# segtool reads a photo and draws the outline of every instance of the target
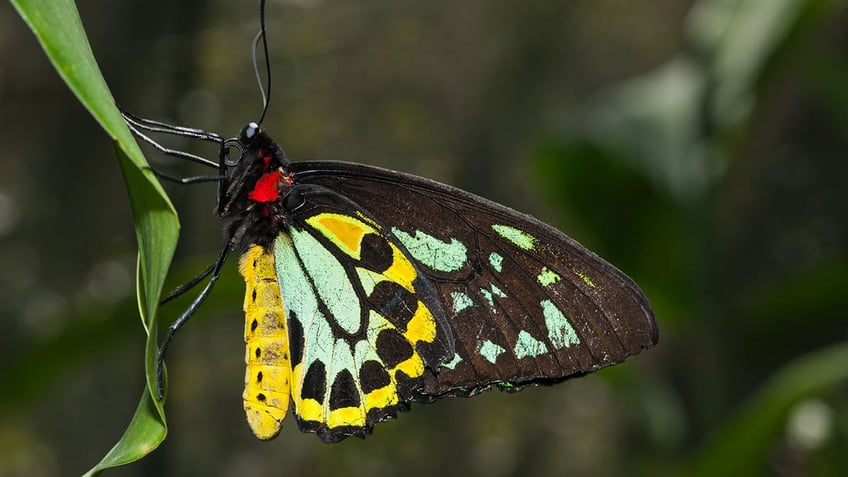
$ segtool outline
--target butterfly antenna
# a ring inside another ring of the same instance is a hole
[[[260,30],[254,40],[252,55],[254,68],[261,95],[262,95],[263,107],[262,113],[257,123],[261,125],[267,112],[271,89],[271,73],[269,56],[267,43],[265,23],[265,0],[260,0]],[[256,55],[258,45],[260,40],[262,41],[262,47],[264,54],[264,59],[266,71],[267,84],[263,86]]]

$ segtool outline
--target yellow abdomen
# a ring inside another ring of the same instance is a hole
[[[246,282],[246,293],[243,307],[245,315],[246,370],[243,400],[248,422],[254,434],[260,439],[266,440],[275,437],[279,432],[289,407],[291,370],[286,320],[272,253],[266,253],[262,247],[254,245],[241,257],[239,269]]]

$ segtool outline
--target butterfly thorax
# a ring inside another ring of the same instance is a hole
[[[238,140],[242,150],[240,158],[233,168],[226,191],[220,199],[217,214],[219,218],[231,220],[230,226],[236,228],[245,226],[244,243],[258,244],[264,247],[270,246],[274,239],[287,224],[286,202],[288,198],[288,194],[294,186],[293,175],[288,169],[289,164],[280,146],[253,122],[242,130]]]

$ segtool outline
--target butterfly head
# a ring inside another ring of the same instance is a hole
[[[252,141],[260,135],[260,133],[264,133],[260,127],[256,122],[250,122],[243,127],[239,134],[238,139],[240,143],[244,146],[248,146]]]
[[[257,122],[250,122],[242,128],[237,137],[227,140],[224,144],[225,148],[234,148],[238,150],[239,154],[236,160],[229,159],[225,161],[226,166],[234,168],[234,173],[238,174],[239,169],[257,172],[266,172],[271,169],[288,166],[288,162],[283,151],[279,146],[265,131]]]
[[[281,200],[293,186],[293,176],[288,170],[288,162],[281,148],[256,122],[250,122],[242,128],[238,136],[227,141],[225,147],[231,147],[239,151],[237,160],[225,160],[225,164],[231,169],[227,186],[220,198],[218,214],[221,218],[255,215],[254,221],[262,224],[268,231],[276,228],[269,226],[268,221],[275,222],[282,220],[282,209]]]

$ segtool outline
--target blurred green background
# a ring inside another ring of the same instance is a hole
[[[536,215],[565,231],[627,272],[642,286],[655,308],[662,333],[659,346],[619,366],[557,386],[438,402],[378,426],[372,437],[327,446],[288,422],[281,436],[267,444],[255,440],[245,424],[240,400],[243,377],[242,284],[233,262],[205,306],[178,336],[170,354],[169,437],[151,456],[105,475],[582,475],[739,475],[832,476],[848,475],[848,133],[848,4],[838,0],[599,0],[452,2],[271,0],[267,16],[274,84],[266,127],[294,160],[339,159],[385,166],[441,180]],[[97,462],[125,430],[142,390],[144,337],[134,299],[135,235],[123,181],[109,139],[58,78],[32,34],[11,8],[0,9],[0,89],[2,152],[0,179],[0,476],[78,475]],[[256,2],[83,0],[78,6],[95,54],[117,101],[137,114],[234,135],[261,107],[250,59],[250,43],[257,29]],[[221,241],[220,224],[213,218],[214,186],[168,187],[184,225],[170,284],[183,282],[213,260]],[[153,163],[183,175],[197,170],[150,153]],[[160,320],[169,324],[187,302],[183,299],[160,309]],[[214,148],[191,149],[214,158]]]

